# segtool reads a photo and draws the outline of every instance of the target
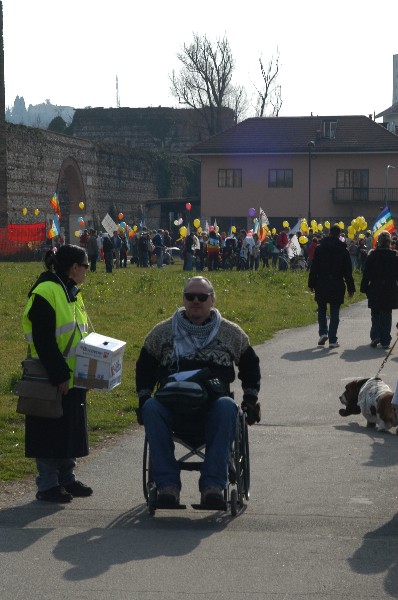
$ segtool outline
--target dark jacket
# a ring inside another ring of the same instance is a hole
[[[374,250],[370,251],[367,257],[361,282],[360,291],[367,295],[369,308],[377,310],[389,310],[398,308],[398,255],[395,250],[387,248],[377,248]]]
[[[355,285],[352,274],[352,268],[350,256],[345,244],[336,237],[329,236],[322,239],[315,250],[313,260],[311,264],[308,282],[308,287],[315,290],[315,300],[319,303],[324,303],[343,304],[346,286],[349,294],[355,293]]]
[[[25,420],[25,453],[26,457],[57,458],[68,458],[88,455],[89,450],[88,443],[86,405],[86,389],[72,388],[63,398],[63,417],[55,419],[27,416]],[[32,330],[33,342],[40,359],[49,373],[49,377],[53,384],[58,384],[69,378],[69,369],[58,348],[55,336],[55,312],[48,302],[41,296],[36,296],[29,313],[29,317],[32,323]],[[28,294],[30,295],[38,283],[49,279],[58,285],[62,285],[53,273],[43,273]],[[65,295],[65,302],[72,302],[76,300],[72,291],[75,283],[64,280],[69,295]]]

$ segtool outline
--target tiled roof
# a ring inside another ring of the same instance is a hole
[[[389,132],[380,124],[365,116],[311,116],[307,117],[276,117],[250,118],[227,130],[208,139],[194,146],[188,150],[188,155],[195,156],[214,154],[230,154],[299,153],[308,152],[308,141],[314,141],[316,153],[369,152],[398,152],[398,136]],[[326,139],[321,136],[323,121],[337,121],[336,139]]]

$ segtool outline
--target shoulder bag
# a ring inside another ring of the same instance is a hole
[[[31,358],[28,351],[28,357],[21,363],[23,371],[22,378],[16,383],[15,392],[18,396],[16,412],[25,415],[57,419],[63,416],[62,399],[62,393],[60,393],[57,386],[52,385],[48,379],[48,374],[41,362],[39,358]],[[76,324],[63,354],[65,358],[69,353],[77,326]]]

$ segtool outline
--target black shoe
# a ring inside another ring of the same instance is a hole
[[[218,509],[222,510],[224,508],[225,504],[223,491],[221,488],[213,487],[207,487],[201,493],[201,504],[206,507],[210,509]]]
[[[92,488],[86,485],[79,481],[76,480],[72,482],[63,486],[66,491],[74,497],[85,497],[92,496],[93,492]]]
[[[170,508],[178,506],[180,502],[180,493],[178,488],[174,486],[166,486],[159,489],[157,499],[157,506],[161,508]]]
[[[380,343],[380,339],[375,339],[371,341],[370,346],[371,347],[376,348],[379,343]]]
[[[36,499],[42,501],[52,502],[57,503],[68,503],[73,500],[73,496],[65,490],[65,488],[61,486],[55,486],[55,487],[42,491],[38,491],[36,494]]]

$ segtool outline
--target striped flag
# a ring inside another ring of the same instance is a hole
[[[60,208],[57,195],[58,194],[54,193],[52,199],[50,200],[50,204],[56,213],[59,219],[60,218],[61,218]]]
[[[372,244],[375,248],[377,242],[377,238],[382,231],[387,231],[391,234],[395,229],[395,224],[390,210],[387,205],[385,207],[378,217],[372,228]]]
[[[54,214],[53,217],[52,224],[48,231],[47,236],[48,239],[52,239],[60,234],[60,227],[58,218],[57,214]]]

